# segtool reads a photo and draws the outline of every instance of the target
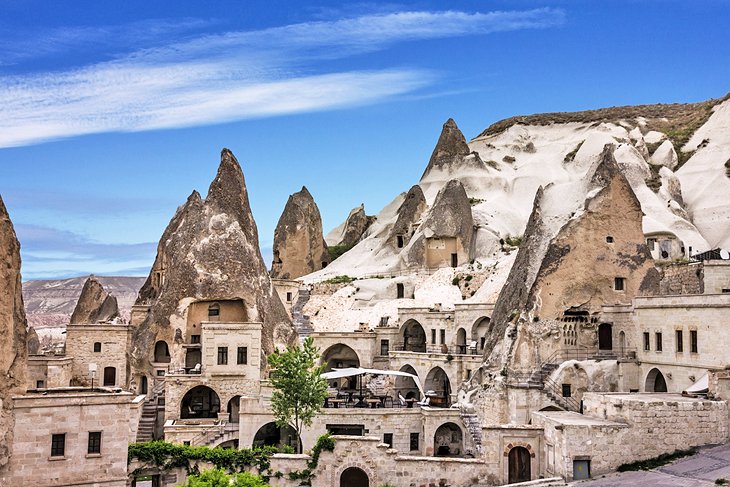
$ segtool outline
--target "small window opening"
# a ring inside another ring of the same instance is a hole
[[[690,330],[690,353],[698,353],[698,334],[697,330]]]
[[[383,438],[383,443],[387,445],[388,445],[388,447],[392,448],[393,444],[393,433],[384,433]]]
[[[410,451],[415,451],[419,450],[419,433],[410,433]]]
[[[243,365],[247,364],[247,347],[238,347],[237,350],[237,364],[239,365]]]
[[[614,237],[612,236],[606,236],[606,242],[609,243],[614,243]]]
[[[402,235],[399,235],[395,238],[397,238],[397,246],[398,248],[402,248],[404,245],[404,239]]]
[[[60,434],[53,434],[52,436],[51,453],[51,457],[63,457],[65,453],[65,433]]]
[[[659,352],[662,351],[663,346],[662,333],[660,332],[656,332],[655,335],[655,344],[656,342],[655,350]]]
[[[101,342],[95,342],[93,345],[93,351],[96,353],[100,353],[101,351],[102,346]]]
[[[676,352],[681,353],[683,352],[683,334],[682,330],[675,330]]]
[[[621,277],[615,277],[614,282],[614,289],[617,291],[624,291],[625,289],[625,278]]]
[[[571,397],[571,384],[562,384],[562,396],[565,397]]]
[[[643,335],[644,351],[650,351],[650,336],[649,332],[644,332]]]
[[[217,352],[218,350],[217,357],[217,364],[220,365],[227,365],[228,363],[228,347],[218,347]]]

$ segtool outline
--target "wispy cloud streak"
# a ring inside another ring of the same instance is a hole
[[[66,71],[0,78],[0,147],[27,145],[52,139],[99,132],[134,131],[191,126],[295,113],[342,108],[377,102],[424,88],[438,79],[436,74],[422,69],[397,67],[380,70],[351,70],[340,72],[327,70],[325,61],[386,48],[399,42],[470,35],[480,35],[503,31],[552,27],[562,23],[565,15],[559,9],[538,9],[526,11],[478,13],[454,12],[399,12],[328,21],[307,22],[255,31],[233,32],[202,36],[183,42],[138,50],[117,59]]]

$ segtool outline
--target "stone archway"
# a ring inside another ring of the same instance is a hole
[[[170,363],[171,359],[168,344],[164,341],[160,340],[155,343],[154,350],[154,363]]]
[[[360,367],[360,361],[356,352],[350,346],[340,343],[331,346],[325,350],[321,357],[321,363],[325,365],[325,373],[334,369],[351,368],[355,368]],[[353,377],[338,379],[336,386],[338,388],[357,389],[360,378],[358,375]]]
[[[522,446],[515,446],[509,450],[508,457],[508,484],[530,481],[531,479],[531,454],[529,450]]]
[[[220,411],[220,399],[217,393],[209,387],[203,385],[199,385],[189,390],[183,397],[180,404],[180,419],[217,418]]]
[[[458,354],[467,354],[467,336],[465,328],[458,328],[456,336],[456,346]]]
[[[406,399],[410,399],[411,398],[420,400],[420,392],[416,383],[413,378],[400,376],[396,376],[395,383],[395,390]],[[414,375],[418,377],[417,371],[411,365],[404,365],[399,371],[404,372]]]
[[[344,470],[340,476],[339,487],[369,487],[369,479],[367,473],[361,469],[356,467],[349,467]]]
[[[464,447],[463,446],[463,434],[461,428],[453,422],[447,422],[438,427],[434,435],[434,456],[453,457],[459,457],[463,456]]]
[[[227,411],[229,415],[229,423],[239,423],[239,416],[240,402],[241,396],[237,395],[230,399],[227,405]]]
[[[296,443],[296,432],[292,426],[286,426],[285,428],[281,428],[274,422],[269,422],[259,428],[254,437],[252,445],[254,447],[271,446],[279,447],[288,446],[295,447]]]
[[[445,371],[440,367],[437,366],[431,369],[427,375],[425,380],[424,387],[426,393],[430,398],[430,405],[448,407],[450,402],[451,387],[449,378]]]
[[[472,327],[471,336],[472,341],[476,342],[477,350],[483,353],[486,341],[488,336],[491,331],[491,319],[485,316],[477,319],[474,323]]]
[[[647,375],[645,383],[645,392],[653,392],[664,393],[668,391],[666,380],[664,376],[659,369],[653,367]]]
[[[426,334],[424,329],[420,323],[413,319],[409,319],[403,326],[401,330],[401,334],[403,338],[403,351],[419,352],[423,353],[426,352]]]

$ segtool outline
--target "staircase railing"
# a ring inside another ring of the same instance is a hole
[[[225,433],[225,423],[221,422],[220,424],[206,430],[193,437],[189,443],[193,446],[202,446],[207,445],[217,437],[223,436]]]

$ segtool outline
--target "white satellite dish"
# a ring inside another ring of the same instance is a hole
[[[721,259],[726,260],[730,259],[730,252],[727,251],[729,250],[721,249],[720,251],[720,255]]]

